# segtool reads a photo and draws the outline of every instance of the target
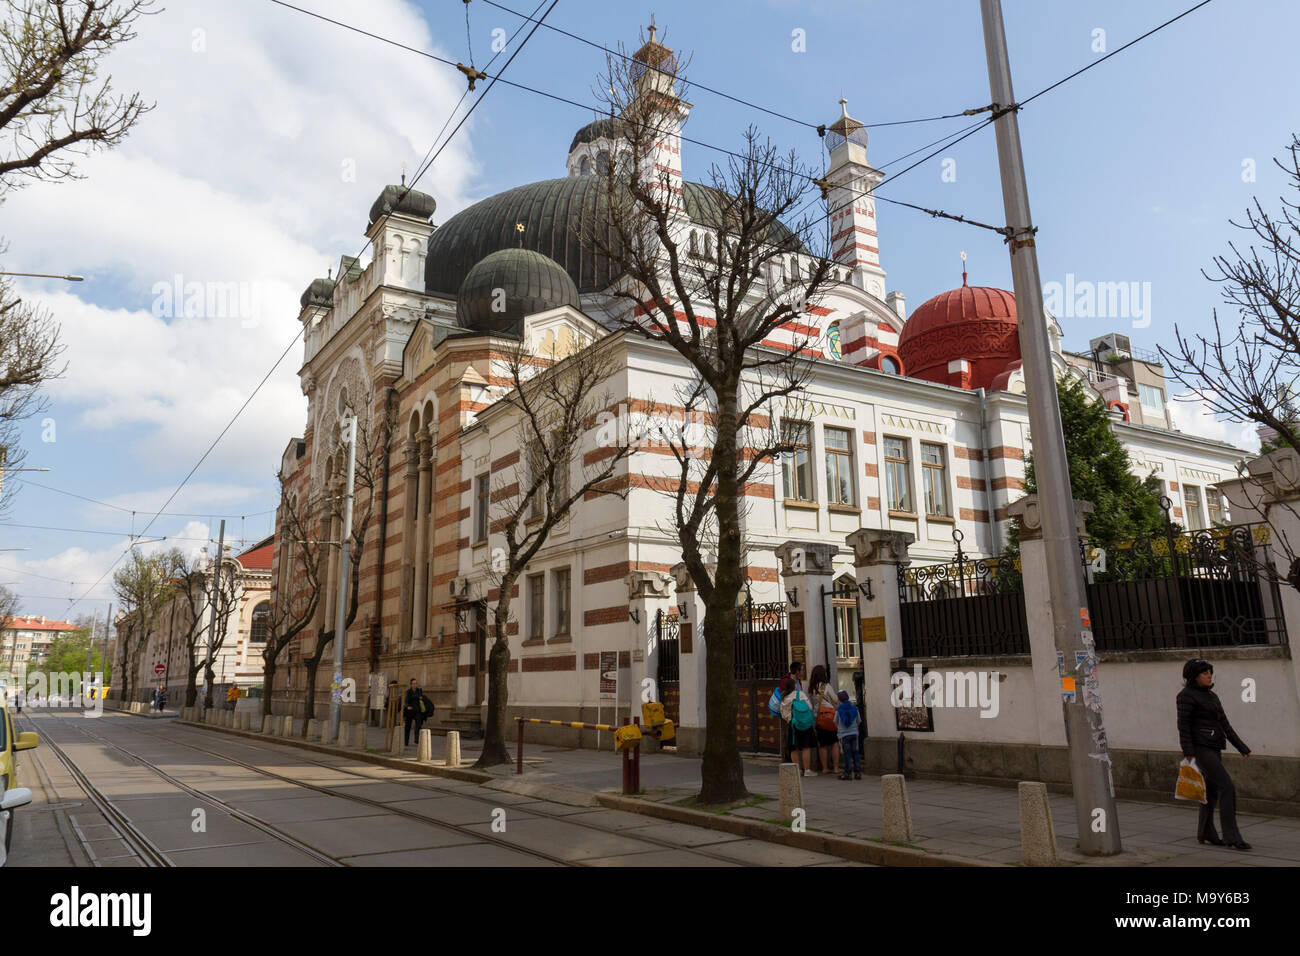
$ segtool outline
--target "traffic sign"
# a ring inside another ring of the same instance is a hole
[[[160,676],[165,675],[166,668],[164,664],[158,663],[153,668],[155,675]]]

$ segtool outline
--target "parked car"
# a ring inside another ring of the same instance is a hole
[[[37,734],[30,732],[15,734],[11,713],[6,702],[0,701],[0,832],[3,836],[0,846],[0,867],[6,863],[12,838],[14,810],[31,802],[32,797],[30,789],[17,787],[18,775],[15,753],[37,747],[39,742]]]

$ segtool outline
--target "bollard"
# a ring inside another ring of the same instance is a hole
[[[240,720],[240,729],[246,731],[251,730],[251,723],[252,713],[245,711],[239,714]]]
[[[517,746],[517,766],[516,771],[517,775],[522,775],[523,771],[523,754],[524,732],[524,724],[521,719],[516,718],[518,731]]]
[[[784,763],[779,766],[779,798],[780,818],[787,823],[792,819],[795,810],[803,808],[803,800],[801,774],[801,769],[799,765],[794,763]]]
[[[392,746],[390,756],[401,757],[405,756],[405,744],[402,735],[402,728],[394,727]]]
[[[460,742],[459,731],[450,731],[446,733],[445,746],[445,766],[450,767],[459,767],[461,759]]]
[[[1045,782],[1021,781],[1018,786],[1022,850],[1022,862],[1027,866],[1054,866],[1058,864],[1057,849]]]
[[[269,715],[265,715],[262,720],[261,733],[265,735],[271,735],[273,732],[274,718]]]
[[[315,739],[321,736],[321,721],[314,718],[308,721],[306,736],[307,739]]]
[[[350,742],[350,746],[355,748],[364,750],[367,749],[368,734],[367,733],[367,724],[363,721],[359,721],[354,723]]]
[[[422,763],[432,762],[432,734],[431,730],[425,729],[421,729],[418,739],[418,743],[417,760]]]
[[[913,831],[905,779],[903,774],[883,774],[881,778],[884,840],[891,843],[913,843]]]
[[[288,715],[283,718],[282,731],[282,736],[288,738],[293,737],[294,721],[294,716]]]

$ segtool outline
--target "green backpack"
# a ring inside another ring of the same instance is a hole
[[[815,718],[812,710],[805,697],[797,695],[792,706],[791,717],[791,723],[796,730],[803,731],[809,730],[814,726]]]

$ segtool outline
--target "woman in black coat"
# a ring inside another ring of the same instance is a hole
[[[1231,727],[1219,698],[1211,689],[1213,685],[1213,667],[1208,661],[1193,660],[1184,665],[1183,676],[1186,685],[1177,696],[1178,728],[1183,756],[1194,759],[1206,782],[1206,803],[1199,808],[1198,842],[1229,846],[1241,850],[1249,850],[1252,846],[1243,840],[1237,826],[1235,811],[1235,788],[1222,763],[1221,754],[1228,741],[1246,758],[1251,752]],[[1223,840],[1215,832],[1213,817],[1216,801],[1220,807],[1223,832]]]

